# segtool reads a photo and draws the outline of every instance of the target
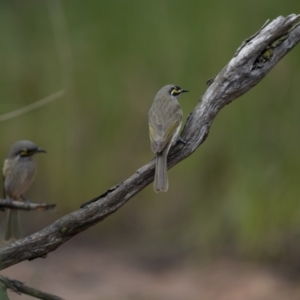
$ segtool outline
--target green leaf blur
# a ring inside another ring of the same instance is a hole
[[[28,195],[31,200],[58,204],[59,214],[50,216],[40,212],[35,224],[29,224],[28,233],[37,230],[64,214],[79,208],[80,204],[104,192],[133,173],[153,158],[149,143],[147,114],[156,93],[164,84],[175,83],[191,91],[180,98],[185,117],[191,112],[206,89],[205,81],[216,75],[231,58],[242,41],[257,31],[267,19],[300,11],[300,2],[290,0],[242,1],[222,1],[172,0],[148,1],[143,0],[59,1],[0,1],[0,69],[0,115],[34,102],[63,88],[67,95],[45,106],[23,116],[0,123],[1,146],[0,153],[3,159],[11,144],[19,139],[30,139],[48,151],[47,156],[37,156],[39,172]],[[292,243],[300,231],[300,162],[299,119],[300,105],[300,58],[298,46],[280,62],[262,82],[248,93],[222,110],[214,122],[207,140],[193,155],[169,171],[169,193],[156,195],[150,186],[133,198],[125,207],[96,227],[92,232],[100,238],[110,238],[127,241],[153,251],[175,248],[179,251],[191,249],[203,256],[228,251],[252,257],[276,260],[282,258],[287,238]]]

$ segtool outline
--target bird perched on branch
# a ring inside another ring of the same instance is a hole
[[[29,188],[33,181],[36,171],[36,164],[35,160],[32,156],[37,153],[46,153],[44,149],[40,148],[33,142],[26,140],[21,140],[12,145],[4,162],[3,169],[3,190],[4,198],[8,201],[14,200],[21,201],[26,201],[24,194]],[[6,229],[4,235],[4,241],[9,242],[19,238],[19,227],[18,210],[7,209]]]
[[[152,151],[156,154],[156,164],[154,184],[154,192],[166,192],[168,189],[167,158],[170,147],[176,143],[178,139],[181,126],[183,113],[181,108],[177,100],[181,94],[188,91],[172,84],[169,84],[160,89],[156,95],[148,114],[149,120],[149,131]]]

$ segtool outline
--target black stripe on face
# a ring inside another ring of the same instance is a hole
[[[21,155],[19,156],[26,157],[31,156],[36,153],[37,153],[38,148],[33,148],[31,149],[24,149],[20,150],[19,154]]]
[[[179,86],[175,86],[170,89],[170,94],[174,96],[180,95],[182,91],[182,87],[181,89]]]

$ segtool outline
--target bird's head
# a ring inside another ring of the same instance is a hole
[[[12,145],[10,149],[8,154],[8,158],[23,157],[29,157],[37,153],[45,153],[47,152],[43,149],[39,147],[34,143],[30,141],[26,140],[21,140],[23,141],[19,141]]]

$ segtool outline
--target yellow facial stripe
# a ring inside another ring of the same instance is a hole
[[[35,153],[35,151],[24,149],[20,152],[21,157],[22,156],[29,156]]]
[[[174,88],[171,93],[173,95],[180,94],[181,92],[181,90],[179,90],[175,88]]]

